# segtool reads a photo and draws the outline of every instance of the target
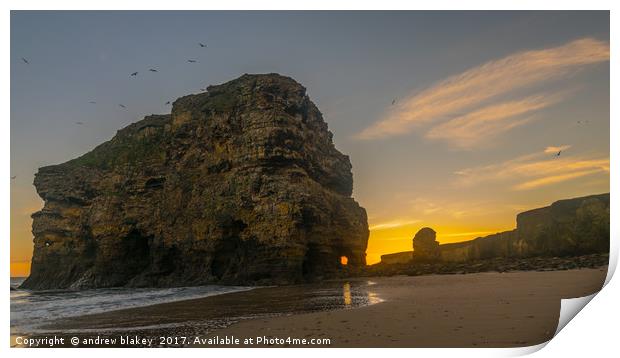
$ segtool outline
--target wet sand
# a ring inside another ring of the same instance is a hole
[[[98,336],[105,337],[118,337],[122,335],[138,335],[142,337],[178,336],[189,337],[203,336],[210,332],[244,320],[312,312],[355,308],[380,301],[369,290],[368,282],[365,278],[346,281],[329,281],[318,284],[257,288],[252,290],[207,297],[126,309],[62,319],[57,320],[50,324],[39,325],[31,332],[12,332],[11,346],[20,346],[14,341],[19,335],[34,338],[56,336],[68,338],[75,336],[87,338]],[[163,346],[184,346],[183,342],[175,341]],[[66,342],[57,346],[70,347]],[[101,346],[88,344],[80,346]],[[127,346],[117,344],[111,346]]]
[[[585,296],[600,290],[606,276],[607,266],[596,269],[585,269],[538,272],[481,273],[454,275],[403,276],[356,279],[345,282],[334,281],[320,285],[262,288],[250,291],[66,319],[47,327],[52,332],[78,332],[80,336],[100,334],[111,329],[117,330],[114,334],[148,336],[175,336],[211,338],[237,337],[242,345],[245,338],[254,338],[251,347],[282,346],[300,346],[285,341],[288,337],[300,339],[329,338],[330,344],[305,346],[313,347],[519,347],[538,344],[551,339],[557,327],[560,309],[560,299]],[[265,336],[284,340],[280,345],[255,344],[256,338]],[[203,346],[229,346],[225,344],[206,344],[202,341]],[[176,343],[171,345],[195,346],[199,344]]]
[[[373,291],[385,301],[378,304],[347,311],[324,312],[243,322],[213,333],[212,335],[246,337],[261,334],[276,337],[331,338],[331,347],[519,347],[535,345],[547,341],[553,337],[558,324],[561,298],[581,297],[599,291],[606,277],[607,267],[596,269],[587,269],[539,272],[486,273],[459,275],[402,276],[377,279]]]

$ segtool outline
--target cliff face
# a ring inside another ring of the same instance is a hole
[[[580,255],[609,252],[610,232],[610,199],[609,194],[603,194],[557,201],[550,206],[527,211],[517,215],[517,228],[512,230],[465,242],[459,243],[440,245],[442,261],[464,261],[497,257],[557,256]]]
[[[472,260],[487,259],[497,257],[505,257],[526,256],[524,255],[518,255],[519,248],[517,229],[514,230],[498,233],[468,241],[456,243],[440,245],[441,257],[442,261],[450,261],[459,262]],[[532,253],[532,256],[543,255],[545,253]]]
[[[22,286],[33,289],[129,286],[166,286],[217,283],[293,283],[329,275],[341,270],[340,257],[347,256],[349,266],[364,266],[368,234],[366,211],[351,198],[353,180],[349,158],[335,149],[330,132],[319,111],[306,94],[305,88],[290,78],[271,75],[246,75],[225,84],[209,87],[207,92],[175,100],[171,114],[150,116],[119,131],[114,138],[81,157],[62,164],[41,168],[35,177],[34,185],[46,205],[33,216],[34,252],[30,276]]]
[[[382,255],[381,255],[380,259],[380,263],[387,264],[403,264],[411,262],[413,259],[413,251],[406,251],[404,252],[400,252]]]
[[[502,257],[562,256],[581,255],[609,252],[610,236],[610,197],[608,193],[558,201],[549,206],[524,212],[517,215],[517,228],[512,230],[474,239],[469,241],[439,245],[440,261],[449,262],[461,262]],[[381,262],[387,264],[402,263],[419,260],[410,251],[381,256]]]
[[[573,199],[555,201],[551,206],[521,213],[517,217],[517,230],[519,234],[518,244],[515,248],[518,254],[529,254],[533,252],[544,252],[555,256],[609,252],[610,238],[610,194],[602,194]]]

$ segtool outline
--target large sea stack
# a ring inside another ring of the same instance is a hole
[[[330,276],[342,270],[340,257],[347,256],[349,268],[364,266],[368,232],[366,211],[351,198],[353,181],[349,158],[338,151],[319,110],[306,94],[305,88],[292,79],[275,74],[247,75],[221,85],[209,87],[207,92],[183,97],[175,101],[170,115],[152,115],[119,131],[114,137],[83,156],[62,164],[40,168],[33,183],[45,203],[42,210],[33,214],[34,251],[31,275],[22,286],[31,289],[196,285],[211,283],[239,284],[294,283]]]

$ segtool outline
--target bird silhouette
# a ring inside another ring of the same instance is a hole
[[[172,102],[168,101],[164,104],[167,105],[168,105]]]
[[[393,99],[391,103],[393,106],[396,102],[396,99]]]
[[[122,104],[119,104],[119,107],[124,108],[126,108],[126,106]]]
[[[149,69],[150,72],[159,72],[155,69],[151,69],[153,68]]]
[[[199,43],[199,46],[203,48],[206,47],[208,47],[202,43]]]
[[[137,76],[138,74],[138,72],[134,72],[129,75],[131,76]]]
[[[26,61],[26,59],[22,57],[22,62],[23,60],[25,64],[29,65],[30,63],[30,61],[29,63],[27,59]]]
[[[83,125],[84,123],[79,121],[75,123],[78,125]]]
[[[556,155],[556,157],[559,157],[561,154],[562,150],[560,150]]]
[[[192,63],[196,63],[197,61],[198,60],[188,59],[187,62]]]
[[[13,180],[16,179],[16,176],[11,176],[12,181]]]

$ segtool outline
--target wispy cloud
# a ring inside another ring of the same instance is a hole
[[[588,175],[602,172],[601,167],[593,169],[577,171],[544,177],[532,180],[527,181],[516,185],[513,188],[517,190],[526,190],[548,185],[565,181],[577,178]]]
[[[372,225],[368,228],[371,230],[376,230],[391,229],[406,226],[412,225],[417,223],[421,221],[419,220],[402,220],[398,219],[392,221],[380,223],[378,224]]]
[[[495,134],[524,123],[507,122],[506,118],[514,118],[519,110],[529,112],[536,110],[532,108],[535,96],[516,101],[494,104],[488,102],[522,89],[571,75],[585,66],[609,60],[609,44],[590,38],[585,38],[552,48],[519,52],[500,59],[488,62],[442,81],[404,100],[377,122],[356,135],[360,139],[373,139],[405,134],[412,130],[417,126],[442,121],[451,120],[445,124],[461,143],[468,142],[467,137],[463,140],[461,127],[467,125],[473,126],[479,134]],[[436,127],[428,133],[428,138],[448,138],[445,136],[437,136],[441,129]],[[538,110],[553,103],[545,100],[538,97]],[[492,114],[498,115],[500,119],[492,119]]]
[[[471,147],[484,142],[480,139],[493,136],[529,122],[533,117],[523,117],[531,112],[545,108],[560,100],[562,96],[557,94],[555,95],[539,95],[492,105],[481,108],[443,123],[432,128],[426,133],[426,137],[432,139],[442,139],[450,141],[452,144],[461,147]]]
[[[527,190],[558,183],[593,174],[609,174],[609,157],[558,157],[553,154],[561,148],[568,149],[568,145],[562,146],[551,146],[540,152],[520,157],[497,164],[470,168],[454,172],[457,176],[456,183],[463,186],[470,186],[485,183],[502,181],[509,182],[512,190]]]
[[[409,202],[411,212],[411,216],[419,218],[421,222],[433,221],[437,219],[444,220],[447,218],[460,219],[466,217],[487,216],[490,211],[497,212],[498,208],[498,204],[492,200],[476,200],[456,201],[451,197],[447,197],[441,195],[433,197],[425,197],[419,196]]]
[[[548,154],[551,153],[557,153],[561,151],[565,151],[569,149],[572,146],[568,145],[563,145],[561,146],[548,146],[543,152]]]
[[[492,234],[498,232],[496,231],[476,231],[474,232],[464,232],[460,233],[446,234],[440,236],[445,237],[457,237],[468,236],[472,236],[476,235],[477,236],[482,236]]]

